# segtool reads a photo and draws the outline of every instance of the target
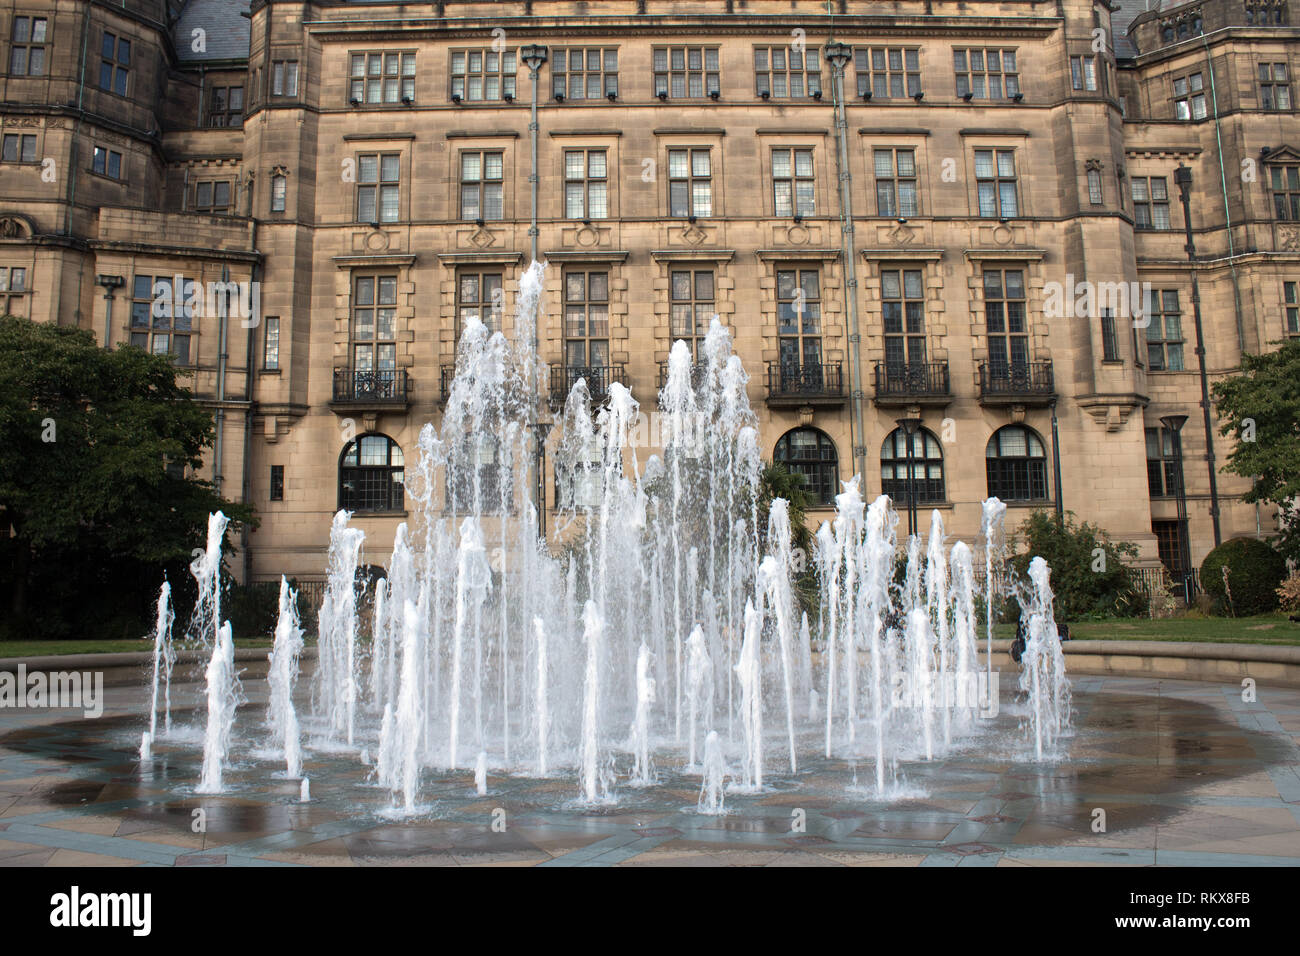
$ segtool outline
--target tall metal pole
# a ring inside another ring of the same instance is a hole
[[[534,44],[522,47],[521,56],[530,73],[531,89],[530,121],[529,125],[531,162],[530,167],[530,262],[537,262],[539,254],[538,200],[539,189],[538,154],[539,125],[538,116],[539,69],[549,59],[547,46]],[[546,531],[545,525],[544,448],[545,435],[540,425],[539,367],[540,361],[539,338],[539,314],[541,303],[540,297],[532,315],[531,358],[531,394],[536,425],[532,428],[534,443],[532,467],[533,480],[528,483],[537,509],[538,535],[544,542]]]
[[[842,252],[844,259],[846,310],[850,355],[850,394],[852,403],[851,438],[855,470],[864,484],[866,479],[866,458],[860,340],[857,309],[857,289],[854,230],[851,190],[851,171],[847,137],[847,124],[843,90],[844,69],[852,55],[852,48],[846,44],[830,41],[823,51],[832,69],[835,120],[837,129],[839,194],[842,223]]]
[[[1215,547],[1221,544],[1221,536],[1215,453],[1211,416],[1199,288],[1196,265],[1196,254],[1191,223],[1190,205],[1191,169],[1181,164],[1175,171],[1175,181],[1179,188],[1184,217],[1186,243],[1185,247],[1189,260],[1192,264],[1192,296],[1196,342],[1195,352],[1198,358],[1202,413],[1206,445],[1206,459],[1208,470],[1211,502],[1210,509]]]
[[[1184,415],[1171,415],[1160,418],[1161,423],[1172,435],[1172,447],[1175,461],[1176,499],[1179,534],[1179,560],[1185,599],[1189,604],[1192,595],[1188,582],[1191,572],[1189,527],[1181,441],[1181,430],[1188,417]]]
[[[1051,425],[1053,453],[1055,508],[1058,519],[1063,519],[1063,512],[1061,462],[1059,447],[1059,436],[1057,412],[1057,404],[1054,399],[1050,404],[1051,414]]]

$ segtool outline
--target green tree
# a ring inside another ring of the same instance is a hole
[[[792,534],[791,542],[796,563],[794,586],[802,609],[809,612],[810,618],[814,617],[817,600],[818,589],[813,552],[813,531],[807,526],[806,513],[813,501],[805,488],[805,477],[801,474],[792,472],[781,462],[764,462],[760,473],[758,504],[758,526],[760,541],[765,548],[768,523],[772,503],[777,497],[787,500]]]
[[[17,636],[56,636],[94,627],[100,634],[108,627],[137,635],[164,572],[177,588],[186,585],[192,548],[204,542],[208,513],[221,508],[232,520],[232,531],[251,518],[251,508],[221,499],[208,482],[185,476],[184,470],[198,468],[214,436],[212,417],[177,380],[177,370],[166,357],[151,355],[137,348],[100,349],[90,332],[5,316],[0,321],[0,539],[0,573],[8,599],[8,628]]]
[[[1283,503],[1300,494],[1300,339],[1289,339],[1277,350],[1261,355],[1242,355],[1242,372],[1214,383],[1213,393],[1223,435],[1232,437],[1237,441],[1223,470],[1256,480],[1243,497],[1243,501]]]
[[[1094,617],[1132,614],[1137,610],[1133,585],[1125,559],[1137,558],[1138,550],[1132,543],[1112,541],[1102,529],[1087,522],[1077,524],[1073,511],[1060,516],[1053,512],[1039,510],[1032,513],[1020,527],[1013,545],[1018,552],[1012,561],[1013,568],[1022,580],[1026,575],[1032,557],[1042,556],[1051,568],[1051,582],[1058,619],[1068,621]]]

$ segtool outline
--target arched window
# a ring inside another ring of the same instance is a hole
[[[350,511],[373,512],[404,511],[404,457],[400,446],[384,434],[366,434],[346,445],[340,460],[339,477],[339,508]]]
[[[932,504],[945,502],[945,492],[942,449],[936,437],[927,429],[920,429],[911,439],[913,488],[918,504]],[[908,484],[907,438],[901,428],[895,430],[886,437],[881,450],[881,490],[897,503],[907,502]]]
[[[838,471],[838,456],[833,441],[821,431],[811,428],[798,428],[788,432],[777,441],[774,453],[774,460],[785,465],[790,472],[804,476],[804,487],[815,505],[834,505],[834,499],[839,490]]]
[[[1032,429],[1019,425],[1008,425],[996,431],[987,443],[986,454],[988,494],[1004,501],[1039,501],[1048,499],[1046,459],[1042,440]]]

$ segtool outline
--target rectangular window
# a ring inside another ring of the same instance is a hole
[[[1178,585],[1190,570],[1186,562],[1187,545],[1182,532],[1182,523],[1178,521],[1152,521],[1152,530],[1156,537],[1159,558]]]
[[[901,368],[908,365],[917,366],[926,364],[926,342],[924,320],[923,275],[921,269],[885,269],[881,274],[882,315],[886,365],[892,368]]]
[[[221,181],[200,181],[195,184],[195,198],[194,207],[195,211],[216,214],[228,214],[233,211],[232,192],[232,183],[228,180]]]
[[[772,149],[772,177],[774,193],[774,215],[780,218],[815,215],[815,188],[813,158],[813,149]]]
[[[26,305],[26,293],[29,291],[26,282],[27,267],[6,267],[0,266],[0,309],[4,309],[0,315],[24,316],[27,312]]]
[[[222,86],[211,89],[207,123],[208,127],[238,127],[242,125],[244,98],[244,88],[240,86]]]
[[[272,465],[270,475],[270,485],[269,500],[274,501],[284,501],[284,465]]]
[[[127,93],[131,63],[131,41],[109,32],[105,31],[102,38],[99,89],[125,96]]]
[[[187,366],[191,364],[191,333],[193,329],[193,312],[188,300],[196,284],[191,280],[182,278],[182,288],[174,289],[174,276],[135,275],[133,279],[130,324],[130,344],[157,355],[170,355],[177,365]]]
[[[578,150],[565,150],[565,217],[571,219],[608,219],[608,184],[606,151],[602,149]]]
[[[551,68],[552,73],[553,95],[571,100],[594,100],[603,97],[618,95],[618,50],[613,48],[560,48],[552,51]]]
[[[693,358],[698,361],[702,358],[702,346],[712,319],[717,314],[714,271],[710,269],[675,268],[670,273],[670,337],[672,342],[684,341],[690,346]]]
[[[355,277],[351,335],[351,362],[356,389],[380,395],[392,395],[397,383],[396,360],[396,339],[397,275],[379,275]]]
[[[400,221],[400,155],[395,153],[384,154],[362,154],[358,156],[357,173],[357,221],[364,223],[390,223]]]
[[[990,370],[993,378],[1005,377],[1011,369],[1027,367],[1029,362],[1029,345],[1025,283],[1023,269],[986,268],[983,273],[986,329]]]
[[[1087,178],[1089,198],[1090,203],[1094,205],[1099,205],[1103,204],[1103,194],[1101,173],[1099,169],[1089,169],[1087,172]]]
[[[822,91],[820,49],[816,46],[808,46],[802,49],[792,46],[754,47],[755,90],[760,97],[793,98],[820,96]]]
[[[272,83],[271,96],[276,97],[296,97],[298,90],[298,60],[280,60],[273,62],[271,74]]]
[[[1097,64],[1096,57],[1089,55],[1085,56],[1072,56],[1070,60],[1072,89],[1078,91],[1094,91],[1098,90],[1097,77]]]
[[[120,153],[103,147],[95,146],[92,152],[92,172],[114,179],[122,179],[122,157]]]
[[[1300,221],[1300,165],[1274,165],[1269,167],[1270,186],[1276,218],[1280,220]]]
[[[1168,428],[1161,427],[1145,429],[1149,493],[1151,498],[1173,497],[1178,495],[1181,476],[1179,466],[1180,457],[1178,444],[1180,437]]]
[[[499,101],[505,99],[513,99],[516,93],[516,52],[512,49],[500,52],[490,49],[452,50],[450,75],[452,99],[473,103]]]
[[[1017,190],[1014,150],[995,149],[976,149],[975,154],[975,170],[978,194],[979,216],[983,218],[1012,218],[1018,215]]]
[[[919,210],[914,149],[899,149],[881,148],[873,150],[873,160],[877,201],[877,215],[889,217],[907,217],[916,216]]]
[[[504,219],[503,188],[503,152],[466,151],[461,156],[460,219],[467,220],[498,221]]]
[[[801,369],[808,374],[821,374],[822,350],[820,319],[820,278],[818,269],[777,269],[778,340],[780,365],[784,368]]]
[[[1204,119],[1207,115],[1206,99],[1204,91],[1204,77],[1200,71],[1185,77],[1175,79],[1173,83],[1175,115],[1178,120],[1195,120]]]
[[[1260,63],[1258,67],[1259,85],[1259,101],[1261,109],[1270,110],[1291,110],[1291,100],[1288,67],[1286,63]]]
[[[914,96],[921,92],[919,64],[919,48],[861,47],[854,50],[854,59],[857,96],[862,97],[869,93],[875,99]]]
[[[1184,367],[1184,341],[1181,329],[1181,312],[1177,290],[1159,290],[1151,289],[1147,305],[1149,323],[1146,332],[1148,365],[1151,371],[1182,371]]]
[[[957,97],[964,97],[969,93],[975,99],[993,99],[1010,98],[1021,92],[1016,51],[1007,49],[973,49],[954,49],[954,65]]]
[[[280,370],[280,321],[279,317],[265,317],[264,327],[263,369],[270,371]]]
[[[12,27],[9,72],[11,76],[42,76],[46,74],[47,51],[47,19],[43,17],[16,16],[13,20]]]
[[[1283,282],[1284,315],[1285,331],[1288,336],[1295,336],[1300,335],[1300,283],[1293,281]]]
[[[1167,182],[1164,177],[1135,177],[1129,181],[1133,203],[1135,225],[1138,230],[1168,230],[1170,226],[1170,212]]]
[[[565,298],[564,311],[565,364],[568,369],[604,369],[610,365],[609,316],[609,273],[602,271],[569,270],[564,273]],[[603,374],[595,374],[587,384],[594,395],[606,383]]]
[[[416,52],[381,52],[354,52],[350,56],[349,97],[352,105],[391,105],[414,102],[416,71]]]
[[[670,216],[684,218],[692,216],[706,218],[713,216],[710,149],[705,148],[691,149],[672,149],[668,150],[669,168],[669,196]]]
[[[272,175],[271,183],[270,212],[284,212],[286,208],[287,180],[286,175]]]
[[[33,134],[4,134],[3,139],[3,150],[2,157],[4,162],[12,162],[33,163],[37,162],[37,137]]]
[[[457,294],[457,318],[456,337],[458,341],[469,320],[476,319],[481,322],[492,332],[501,331],[501,316],[504,309],[504,295],[501,272],[492,273],[471,270],[458,273]]]
[[[1102,308],[1100,316],[1103,348],[1103,360],[1107,362],[1118,362],[1122,361],[1118,351],[1117,330],[1113,311],[1109,308]]]
[[[670,96],[674,98],[702,98],[720,90],[719,48],[693,47],[655,47],[653,53],[654,88],[656,96]]]

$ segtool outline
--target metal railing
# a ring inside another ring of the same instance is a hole
[[[333,382],[333,401],[338,402],[405,402],[408,398],[410,383],[406,370],[390,369],[359,370],[350,368],[335,368]]]
[[[768,399],[829,398],[844,398],[844,393],[841,363],[801,364],[781,362],[771,362],[768,366]]]
[[[1005,364],[1001,363],[981,362],[979,366],[979,392],[981,398],[994,396],[1003,397],[1049,396],[1054,393],[1054,378],[1051,360]]]
[[[626,385],[625,365],[577,366],[554,367],[550,368],[550,390],[552,404],[563,405],[574,385],[581,379],[585,381],[592,403],[603,403],[608,397],[610,386],[615,382]]]
[[[692,364],[690,376],[691,387],[698,390],[708,373],[708,364],[705,360]],[[660,362],[658,368],[657,389],[661,390],[667,385],[669,372],[669,362]]]
[[[946,361],[923,363],[877,363],[875,367],[875,393],[877,398],[896,397],[900,398],[949,396],[950,392],[949,366]]]

